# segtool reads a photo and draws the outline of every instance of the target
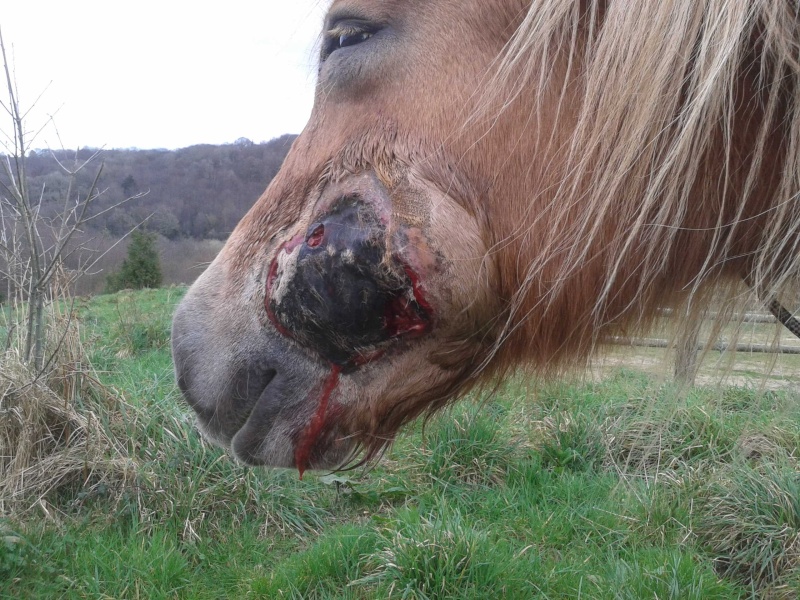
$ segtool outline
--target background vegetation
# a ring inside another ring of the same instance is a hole
[[[265,143],[255,143],[245,138],[227,145],[199,145],[172,151],[164,150],[115,149],[101,151],[103,171],[97,185],[104,193],[92,210],[98,213],[124,199],[141,193],[145,195],[95,219],[87,231],[120,238],[149,216],[148,229],[167,238],[225,239],[275,175],[296,136],[286,135]],[[96,149],[87,148],[74,151],[35,150],[28,154],[29,188],[41,191],[43,216],[58,209],[68,182],[61,165],[70,163],[75,159],[84,160],[96,153]],[[87,188],[94,173],[87,171],[78,182],[79,187]]]
[[[176,150],[99,150],[89,148],[76,151],[33,150],[26,152],[27,186],[42,224],[53,223],[64,209],[64,199],[77,191],[93,188],[97,191],[82,227],[73,235],[65,252],[64,265],[68,271],[80,271],[88,263],[97,261],[77,282],[74,290],[79,296],[105,291],[108,274],[119,272],[131,241],[129,234],[135,226],[154,235],[162,269],[163,283],[191,283],[214,257],[233,228],[261,194],[277,172],[296,135],[285,135],[268,142],[254,143],[244,138],[228,145],[202,145]],[[11,296],[5,274],[9,269],[0,255],[0,300]],[[43,225],[41,232],[43,246],[52,245],[53,230]],[[69,167],[94,158],[93,166],[72,174]],[[0,220],[0,240],[4,239],[13,223]],[[10,184],[8,175],[0,169],[0,191]],[[101,163],[100,177],[95,180]]]
[[[83,426],[100,448],[82,465],[51,451],[47,478],[29,491],[0,493],[0,596],[19,598],[523,598],[795,598],[800,590],[800,485],[797,450],[800,439],[800,408],[795,393],[755,387],[699,387],[683,393],[658,378],[616,366],[597,381],[535,385],[522,379],[509,383],[488,399],[469,399],[427,423],[412,426],[374,469],[334,474],[310,473],[301,481],[295,472],[245,469],[199,439],[175,388],[168,347],[170,315],[184,292],[183,287],[108,295],[80,301],[77,313],[83,350],[84,378],[98,382],[75,390],[68,403],[78,415],[91,416]],[[63,434],[51,443],[64,451],[72,442]],[[51,434],[59,420],[50,416]]]
[[[127,249],[128,253],[118,272],[108,274],[106,288],[106,292],[115,292],[125,289],[159,288],[163,279],[162,275],[155,234],[135,231],[131,235],[131,241]]]

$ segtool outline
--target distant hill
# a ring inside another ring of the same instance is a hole
[[[121,236],[152,213],[146,227],[168,238],[224,239],[261,194],[277,172],[296,136],[286,135],[265,143],[255,143],[243,138],[229,145],[198,145],[176,150],[104,150],[97,160],[79,174],[78,183],[81,190],[87,189],[102,162],[104,168],[98,185],[104,194],[93,205],[93,214],[97,213],[128,197],[147,191],[144,195],[90,221],[87,233],[100,234],[113,238]],[[47,215],[62,210],[68,179],[60,162],[69,167],[90,157],[96,150],[82,149],[77,151],[32,151],[28,158],[29,188],[42,198],[42,214]]]

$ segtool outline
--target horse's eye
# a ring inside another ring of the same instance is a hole
[[[356,25],[346,24],[342,24],[336,26],[329,31],[326,36],[326,41],[323,49],[322,56],[323,61],[334,52],[337,50],[360,44],[370,39],[375,34],[375,30],[368,28],[361,24]]]
[[[363,42],[372,37],[373,34],[368,32],[360,32],[353,34],[343,34],[339,36],[338,43],[338,48],[342,48],[355,45]]]

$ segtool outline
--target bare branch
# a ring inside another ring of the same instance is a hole
[[[67,167],[59,160],[57,155],[51,150],[51,156],[61,168],[65,172],[70,175],[75,175],[93,161],[104,151],[101,147],[100,149],[96,149],[96,151],[73,171]],[[77,154],[79,148],[76,152],[76,165],[77,163]]]

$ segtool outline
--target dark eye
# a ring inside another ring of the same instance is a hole
[[[370,39],[375,34],[375,30],[362,25],[347,25],[337,25],[327,32],[322,54],[323,61],[334,52],[337,50],[360,44]]]
[[[363,42],[370,38],[373,34],[369,32],[358,32],[360,33],[348,34],[343,34],[339,36],[338,40],[338,44],[337,48],[342,48],[355,45]]]

